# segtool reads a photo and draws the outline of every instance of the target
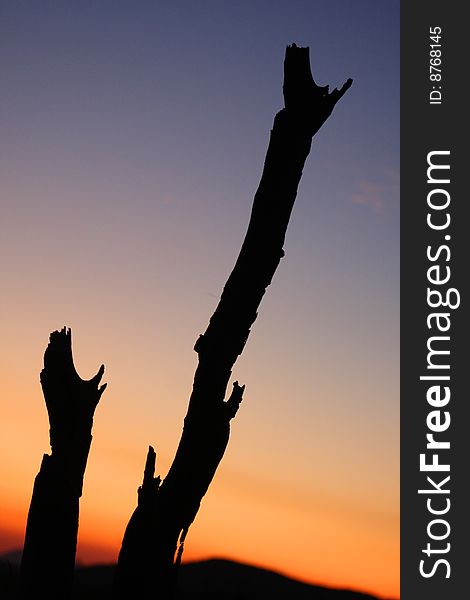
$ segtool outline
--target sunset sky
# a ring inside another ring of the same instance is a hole
[[[78,558],[83,563],[116,561],[124,529],[135,504],[149,443],[157,448],[157,472],[165,476],[177,447],[198,358],[192,346],[207,325],[243,240],[275,113],[282,107],[283,58],[286,44],[310,46],[312,70],[318,84],[336,87],[352,76],[355,82],[313,142],[287,234],[285,256],[261,305],[258,319],[232,377],[246,386],[244,401],[233,424],[229,447],[187,538],[185,560],[224,557],[263,566],[310,582],[357,589],[386,597],[399,595],[399,1],[371,0],[200,1],[112,0],[4,0],[0,6],[0,68],[2,74],[0,188],[0,253],[2,284],[0,330],[0,552],[21,547],[33,482],[44,452],[49,452],[48,421],[38,377],[50,332],[65,325],[72,328],[75,364],[82,378],[90,378],[104,362],[108,387],[97,409],[81,507]]]

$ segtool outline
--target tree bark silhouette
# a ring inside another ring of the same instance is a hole
[[[243,349],[257,315],[258,307],[284,253],[283,246],[287,227],[305,162],[310,150],[312,138],[329,116],[337,102],[352,84],[351,78],[338,91],[316,85],[311,74],[308,48],[299,48],[294,44],[286,48],[283,91],[285,106],[275,117],[260,184],[255,195],[249,226],[237,261],[226,283],[218,305],[204,334],[199,337],[194,348],[198,355],[198,363],[181,439],[172,465],[163,482],[154,478],[155,452],[150,448],[137,507],[126,529],[116,571],[115,595],[120,598],[170,598],[175,580],[175,571],[181,559],[185,537],[224,453],[229,439],[230,421],[236,414],[243,395],[244,387],[235,382],[229,400],[224,400],[233,365]]]
[[[36,598],[64,599],[71,593],[77,541],[79,510],[79,499],[82,493],[83,479],[92,438],[91,434],[94,411],[107,385],[98,386],[105,370],[103,364],[93,379],[86,381],[80,378],[73,363],[70,328],[52,332],[44,357],[44,368],[41,372],[40,378],[49,418],[51,455],[44,454],[40,470],[35,480],[28,518],[21,567],[21,597],[25,599]]]

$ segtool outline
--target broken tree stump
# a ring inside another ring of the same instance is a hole
[[[49,418],[51,455],[45,454],[38,474],[35,480],[28,516],[21,566],[21,598],[26,599],[40,598],[61,599],[67,598],[71,593],[77,542],[79,511],[79,499],[82,493],[83,480],[91,442],[94,411],[107,385],[99,385],[105,369],[103,364],[91,380],[80,379],[73,362],[70,328],[52,332],[44,356],[44,368],[41,372],[40,378]]]

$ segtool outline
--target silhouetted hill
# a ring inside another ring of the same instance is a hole
[[[306,584],[270,571],[247,565],[225,560],[216,559],[201,562],[189,563],[183,566],[180,573],[177,598],[181,600],[210,600],[214,599],[235,600],[257,600],[261,598],[276,600],[372,600],[373,596],[347,590],[339,590]]]
[[[17,567],[20,565],[22,556],[22,549],[16,549],[0,554],[0,564],[4,565],[7,564]]]
[[[226,560],[215,559],[205,561],[183,564],[180,571],[177,592],[175,600],[258,600],[265,597],[274,600],[374,600],[376,597],[349,590],[340,590],[306,584],[270,571],[247,565]],[[73,598],[77,600],[111,600],[111,589],[115,565],[99,565],[88,567],[77,567],[76,572]],[[22,552],[10,552],[0,556],[0,597],[5,600],[13,598],[18,584],[18,567]]]

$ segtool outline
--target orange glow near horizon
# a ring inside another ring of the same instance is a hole
[[[398,514],[391,516],[389,490],[371,490],[365,495],[359,491],[363,475],[343,472],[339,481],[337,475],[345,458],[334,449],[312,468],[311,481],[303,477],[307,464],[299,461],[282,477],[269,467],[269,458],[260,453],[258,466],[250,463],[250,457],[260,436],[248,418],[254,407],[251,396],[261,395],[253,381],[253,392],[247,396],[234,424],[228,449],[188,536],[184,559],[188,561],[222,557],[267,568],[309,583],[360,590],[382,597],[398,597]],[[77,561],[82,564],[111,563],[116,561],[125,527],[134,508],[145,456],[144,438],[151,442],[157,437],[157,472],[164,475],[171,462],[171,449],[179,435],[176,415],[171,437],[166,427],[156,420],[147,424],[150,432],[156,424],[158,433],[155,437],[143,432],[143,424],[133,424],[132,417],[121,427],[113,419],[113,406],[125,402],[120,393],[109,394],[107,389],[95,417],[94,437],[87,470],[81,508]],[[11,402],[3,404],[1,417],[5,427],[0,443],[0,450],[4,456],[17,444],[21,429],[22,443],[14,462],[2,464],[3,476],[0,506],[0,552],[21,546],[33,482],[41,461],[41,452],[48,452],[47,417],[38,380],[14,385],[16,374],[14,369],[4,375],[3,383]],[[271,382],[264,381],[265,395],[275,397],[276,391]],[[328,444],[319,430],[316,445]],[[17,412],[28,415],[28,420],[18,423]],[[282,430],[276,428],[273,433],[279,438]],[[178,411],[183,414],[183,403],[179,402]],[[265,435],[269,436],[270,425],[266,424]],[[280,467],[283,459],[280,454],[277,458]],[[104,379],[111,380],[111,373]]]
[[[399,556],[398,543],[394,549],[383,543],[382,535],[373,531],[365,531],[347,514],[320,514],[315,519],[302,513],[266,506],[260,503],[253,509],[253,504],[242,497],[229,497],[221,488],[216,494],[209,492],[189,533],[184,558],[186,562],[205,560],[211,558],[225,558],[271,570],[307,583],[332,587],[353,589],[386,598],[399,598],[397,575],[390,571],[389,564],[398,564]],[[77,565],[111,564],[116,562],[126,521],[122,522],[114,515],[90,509],[82,501],[77,559]],[[9,523],[9,530],[3,529],[0,536],[0,553],[22,546],[28,503],[24,504],[9,511],[4,505],[0,507],[4,521]],[[341,554],[348,557],[347,564],[342,563],[340,573],[337,568],[338,547],[341,547]],[[362,567],[365,561],[368,565],[370,575],[365,582]],[[263,548],[263,561],[259,560],[259,547]],[[230,518],[234,513],[238,514],[236,521]]]
[[[272,570],[308,583],[333,587],[354,589],[386,598],[399,597],[397,573],[390,569],[390,565],[398,565],[399,555],[398,541],[393,545],[384,541],[384,535],[393,534],[398,525],[378,515],[374,518],[348,506],[348,500],[339,503],[319,502],[316,507],[317,512],[308,509],[308,503],[297,503],[279,488],[277,496],[273,495],[275,486],[263,482],[257,487],[251,479],[245,480],[239,475],[225,472],[221,467],[189,532],[184,558],[186,562],[211,558],[224,558]],[[125,526],[135,506],[136,497],[135,488],[129,494],[130,482],[125,470],[121,470],[122,485],[114,486],[114,496],[111,504],[104,490],[108,489],[116,474],[112,468],[108,473],[104,464],[95,464],[88,472],[81,508],[77,563],[85,565],[116,562]],[[23,496],[21,504],[17,502],[15,492],[5,496],[2,489],[1,520],[9,526],[0,532],[0,552],[21,547],[29,501],[29,496]],[[364,577],[363,563],[368,565],[368,578]],[[341,569],[336,568],[340,555],[342,560]]]
[[[290,417],[282,416],[282,403],[272,400],[286,393],[271,373],[269,380],[253,374],[245,362],[243,369],[251,385],[233,427],[228,449],[188,536],[184,557],[186,561],[223,557],[268,568],[309,583],[360,590],[382,597],[399,597],[398,513],[390,507],[398,506],[395,488],[375,488],[363,472],[350,473],[347,455],[318,429],[313,447],[329,450],[312,464],[305,441],[295,438],[279,424]],[[121,410],[125,410],[128,385],[122,390],[113,390],[113,379],[120,383],[119,372],[113,364],[122,360],[108,348],[111,361],[103,380],[112,382],[97,410],[81,508],[77,561],[82,564],[115,563],[126,524],[136,504],[136,491],[141,479],[147,442],[157,446],[157,472],[163,475],[169,467],[184,413],[183,386],[171,395],[169,382],[162,399],[149,403],[145,421],[131,412],[124,424],[117,421]],[[42,452],[49,452],[47,415],[37,377],[20,378],[18,367],[2,373],[4,390],[10,402],[3,403],[0,416],[5,427],[0,442],[0,453],[11,457],[11,448],[17,448],[14,461],[3,463],[0,501],[0,551],[21,547],[34,478],[39,468]],[[89,348],[74,344],[74,353],[84,374],[95,372],[98,361],[92,359],[81,367],[88,353],[95,357],[97,341],[92,339]],[[345,445],[361,450],[356,434],[341,426],[337,434]],[[261,433],[255,424],[264,397],[268,403],[263,409],[270,412],[272,421],[265,423]],[[283,446],[285,450],[272,456],[262,448],[269,440],[273,448]],[[318,378],[316,392],[320,397],[329,393]],[[375,456],[370,456],[371,477],[380,464],[374,467]],[[296,458],[288,467],[284,460],[296,454]],[[41,369],[36,358],[29,370]],[[148,394],[144,385],[139,392],[144,398]],[[350,402],[354,403],[353,391],[348,387]],[[168,412],[161,411],[168,403]]]

